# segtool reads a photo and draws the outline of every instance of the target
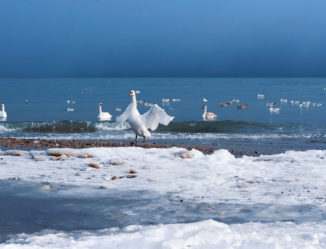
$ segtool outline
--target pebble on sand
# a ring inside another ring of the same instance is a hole
[[[29,152],[25,151],[14,150],[10,150],[3,153],[3,155],[19,156],[22,156],[27,154]]]
[[[49,151],[48,154],[48,155],[56,157],[61,157],[63,154],[64,153],[56,152]]]
[[[94,158],[94,156],[90,154],[82,154],[77,156],[80,158],[86,159],[89,158]]]
[[[114,166],[122,165],[125,163],[123,162],[112,162],[111,165],[116,165]]]
[[[98,164],[94,163],[89,163],[88,166],[94,168],[99,169],[100,167]]]
[[[193,158],[194,156],[194,154],[193,153],[189,151],[184,151],[186,152],[183,152],[180,154],[179,155],[180,158],[184,159]]]

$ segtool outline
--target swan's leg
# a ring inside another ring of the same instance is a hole
[[[145,143],[145,136],[142,138],[144,138],[143,142]]]
[[[137,143],[137,133],[135,139],[136,141]]]

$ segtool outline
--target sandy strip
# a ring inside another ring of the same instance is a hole
[[[56,140],[52,139],[48,140],[42,139],[31,139],[9,138],[0,138],[0,147],[9,148],[79,148],[102,147],[130,147],[128,146],[147,148],[164,148],[179,147],[184,148],[189,150],[196,149],[204,153],[212,153],[218,148],[211,148],[203,146],[190,145],[178,144],[162,144],[147,142],[146,143],[140,142],[136,144],[133,142],[114,142],[102,141],[80,140]]]

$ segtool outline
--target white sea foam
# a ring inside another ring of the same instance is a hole
[[[96,233],[92,232],[86,232],[79,234],[59,232],[52,233],[46,232],[30,235],[23,234],[14,239],[12,239],[1,246],[3,249],[22,248],[36,249],[43,248],[58,248],[62,249],[67,248],[120,248],[175,249],[181,249],[192,248],[203,249],[214,248],[214,249],[237,248],[313,248],[317,249],[326,247],[326,225],[324,222],[319,224],[313,223],[295,224],[282,222],[262,224],[263,223],[250,223],[229,225],[211,220],[207,220],[199,222],[186,224],[175,224],[151,226],[130,226],[123,229],[105,229]]]
[[[12,132],[16,130],[14,129],[8,128],[5,126],[0,124],[0,134],[3,133]]]
[[[124,122],[110,122],[106,123],[97,123],[95,126],[97,130],[102,131],[122,131],[130,128],[130,125],[128,123]]]
[[[316,133],[286,134],[267,133],[255,134],[238,134],[216,133],[171,133],[155,132],[151,132],[151,138],[147,139],[147,141],[164,140],[231,140],[235,139],[239,140],[255,140],[278,139],[287,139],[291,140],[296,139],[306,139],[321,138],[325,138],[326,136],[325,134]],[[106,131],[108,132],[90,133],[75,133],[65,134],[59,133],[39,134],[35,135],[34,133],[19,135],[11,134],[11,137],[23,138],[44,139],[64,139],[107,140],[127,140],[134,141],[135,137],[135,133],[132,131],[124,131],[120,132],[116,131],[116,127],[106,126],[106,124],[98,124],[95,126],[101,127],[102,131]],[[121,124],[122,127],[126,124]],[[121,127],[122,131],[125,128]]]

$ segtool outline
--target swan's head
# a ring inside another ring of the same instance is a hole
[[[133,90],[130,91],[130,96],[135,96],[135,91]]]
[[[1,104],[1,108],[3,109],[5,105],[3,104]]]
[[[99,103],[99,106],[102,107],[104,105],[101,103]]]
[[[202,109],[208,108],[207,107],[207,105],[205,103],[202,107]]]

